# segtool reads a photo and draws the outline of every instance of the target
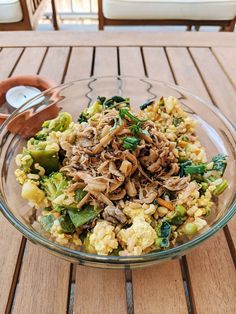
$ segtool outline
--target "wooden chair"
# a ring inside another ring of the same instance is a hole
[[[116,10],[114,5],[115,1],[111,2],[110,0],[98,0],[99,26],[99,30],[103,30],[105,26],[120,26],[151,25],[187,25],[187,30],[191,30],[193,25],[198,32],[200,26],[220,26],[222,31],[228,31],[232,32],[234,30],[236,19],[236,2],[229,4],[232,6],[227,8],[230,18],[222,19],[212,18],[211,14],[213,13],[209,11],[209,15],[211,18],[207,19],[206,18],[202,19],[172,18],[167,18],[163,17],[143,19],[139,17],[135,18],[136,11],[141,2],[146,6],[145,1],[135,2],[133,0],[133,8],[131,11],[130,9],[132,5],[132,0],[130,1],[124,1],[120,3],[123,7],[124,12],[124,16],[131,15],[133,16],[130,18],[120,16],[122,10]],[[104,3],[108,6],[111,4],[106,13],[108,13],[104,15]],[[128,15],[126,10],[124,5],[125,5],[130,2],[129,10]],[[224,6],[218,9],[222,12],[226,9]],[[120,1],[118,0],[116,6],[117,9]],[[189,4],[186,3],[181,5],[191,5],[191,0]],[[172,2],[177,6],[176,2]],[[169,4],[170,8],[173,5]],[[166,1],[159,1],[164,3]],[[155,12],[151,12],[152,15]],[[222,3],[225,1],[221,1]],[[199,6],[202,4],[198,4]]]
[[[41,16],[47,0],[19,0],[21,7],[23,19],[17,22],[5,23],[0,23],[0,31],[8,31],[27,30],[31,30],[35,29]],[[52,12],[52,22],[55,30],[59,30],[59,25],[58,23],[56,5],[55,0],[51,0]]]

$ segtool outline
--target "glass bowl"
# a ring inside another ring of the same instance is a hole
[[[157,264],[165,260],[172,259],[184,254],[210,237],[225,225],[232,217],[236,210],[236,158],[235,129],[219,110],[208,104],[199,97],[195,96],[183,88],[173,84],[142,78],[114,76],[108,77],[89,78],[65,84],[48,90],[25,104],[11,115],[9,119],[1,126],[0,139],[1,146],[0,171],[1,178],[0,187],[1,192],[0,199],[1,211],[10,222],[25,236],[34,243],[42,246],[53,253],[71,262],[90,266],[106,268],[137,268]],[[190,240],[173,248],[140,256],[132,256],[124,257],[95,255],[69,249],[51,241],[41,235],[31,226],[29,216],[31,209],[27,202],[21,198],[19,185],[16,181],[14,173],[16,167],[14,158],[22,149],[27,141],[19,133],[25,135],[39,126],[42,121],[61,110],[71,113],[75,122],[83,109],[89,105],[99,96],[110,97],[114,95],[130,97],[132,106],[137,110],[139,105],[148,100],[172,95],[178,98],[182,107],[194,119],[198,121],[197,132],[202,145],[206,147],[208,159],[219,153],[228,154],[228,165],[226,169],[225,176],[229,183],[229,187],[218,200],[214,214],[209,217],[209,226],[200,233]],[[41,96],[41,102],[37,101]],[[33,102],[34,106],[30,107]]]

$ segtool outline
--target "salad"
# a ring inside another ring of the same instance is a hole
[[[117,96],[111,98],[99,97],[90,107],[83,110],[77,121],[73,122],[70,113],[60,112],[56,118],[44,122],[40,131],[28,140],[21,154],[16,155],[16,163],[18,167],[15,172],[16,178],[22,187],[21,196],[30,203],[34,212],[33,226],[46,237],[64,246],[94,254],[127,256],[147,254],[154,251],[165,250],[180,243],[182,238],[190,239],[208,224],[207,218],[211,213],[218,196],[229,186],[223,177],[227,162],[227,156],[219,154],[208,160],[195,131],[196,122],[181,109],[177,99],[171,96],[157,100],[150,100],[141,105],[138,113],[134,113],[130,104],[130,99]]]

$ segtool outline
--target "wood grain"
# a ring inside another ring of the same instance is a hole
[[[217,47],[213,47],[212,51],[227,74],[229,79],[231,80],[234,85],[235,89],[236,87],[236,61],[235,63],[236,55],[236,48]]]
[[[10,75],[20,56],[23,51],[23,48],[5,48],[0,51],[0,80],[2,80],[6,78]]]
[[[235,292],[236,282],[235,271],[233,267],[233,263],[223,231],[220,231],[214,238],[207,241],[205,245],[195,249],[192,253],[186,256],[187,262],[189,269],[190,282],[192,288],[191,292],[192,302],[195,304],[196,312],[205,314],[209,312],[211,305],[211,312],[216,313],[222,313],[223,307],[224,309],[223,313],[231,313],[232,307],[235,302],[228,303],[228,297],[226,302],[222,299],[225,292],[231,297],[233,297]],[[187,85],[190,90],[195,93],[203,92],[206,98],[207,90],[204,91],[204,86],[200,79],[198,72],[194,68],[195,66],[186,48],[168,48],[167,51],[177,83],[181,83],[183,86]],[[190,80],[189,76],[189,72],[194,74]],[[185,70],[185,65],[188,65],[188,71]],[[220,285],[218,279],[216,282],[217,275],[220,279]],[[206,60],[204,58],[204,65],[206,64]],[[207,293],[203,292],[207,289]],[[201,73],[204,78],[202,71]]]
[[[187,308],[182,280],[180,280],[181,276],[180,268],[178,265],[178,261],[170,261],[154,267],[132,271],[133,292],[134,304],[134,310],[136,314],[162,314],[177,313],[181,314],[188,313]]]
[[[44,47],[36,47],[38,48],[32,47],[28,47],[27,49],[26,47],[19,61],[15,70],[14,71],[13,75],[23,75],[21,74],[28,75],[37,74],[38,71],[42,62],[47,49]]]
[[[38,314],[44,313],[57,314],[66,314],[69,277],[68,267],[69,263],[63,261],[48,253],[43,249],[28,242],[23,261],[20,279],[16,294],[15,302],[14,304],[12,313],[17,314],[27,313]]]
[[[22,238],[21,234],[5,219],[0,212],[0,245],[1,249],[0,260],[0,313],[4,313],[7,306],[8,300],[9,295],[12,294],[11,290],[12,284],[17,266],[17,260],[21,244]],[[23,50],[22,48],[16,48],[14,49],[8,48],[1,50],[0,55],[0,79],[4,79],[8,77],[13,71],[17,62],[18,61]]]
[[[140,48],[138,47],[121,47],[119,48],[120,66],[120,71],[122,75],[133,76],[137,76],[144,77],[145,75],[141,53]]]
[[[114,314],[120,314],[126,313],[126,309],[125,280],[125,276],[124,271],[116,270],[106,270],[96,269],[81,267],[77,267],[76,278],[75,298],[74,309],[74,314],[95,314],[99,313]]]
[[[40,75],[47,77],[51,79],[58,84],[60,84],[63,78],[63,77],[69,54],[69,48],[67,47],[51,47],[53,48],[49,48],[45,59],[41,69],[40,71]]]
[[[93,55],[93,48],[89,47],[73,47],[72,49],[70,58],[67,71],[65,77],[65,82],[73,81],[76,80],[89,77],[91,72],[92,63]]]
[[[232,105],[236,103],[236,93],[232,85],[229,81],[227,77],[220,67],[217,61],[211,52],[208,48],[190,48],[190,51],[199,69],[207,87],[215,103],[221,110],[229,119],[231,121],[236,121],[236,106]]]
[[[236,283],[235,268],[223,232],[219,232],[214,237],[196,249],[187,256],[187,260],[190,277],[191,289],[195,305],[196,313],[203,314],[211,313],[218,314],[227,313],[232,314],[236,312]]]
[[[35,246],[27,242],[26,249],[23,261],[22,268],[19,280],[19,287],[16,291],[14,303],[13,313],[26,313],[28,314],[47,313],[49,305],[50,307],[50,313],[65,313],[67,305],[70,270],[70,264],[67,262],[49,254]],[[64,69],[67,62],[69,48],[51,48],[48,52],[44,60],[41,70],[39,74],[48,76],[58,82],[62,80],[64,73]],[[25,68],[27,65],[27,61],[25,58]],[[54,302],[50,303],[52,299]]]
[[[149,77],[153,79],[174,83],[174,81],[172,73],[168,63],[164,49],[165,48],[157,47],[144,47],[143,49],[143,53],[145,61],[146,69]]]
[[[117,75],[118,71],[117,56],[117,49],[114,47],[96,47],[95,54],[95,59],[94,76],[101,76]]]
[[[213,32],[209,33],[199,32],[152,32],[125,31],[93,32],[69,32],[65,31],[55,32],[51,31],[43,32],[23,32],[20,31],[16,32],[0,32],[0,47],[7,47],[38,46],[120,46],[157,46],[161,47],[165,46],[210,47],[216,46],[227,47],[236,47],[236,33],[221,33]]]

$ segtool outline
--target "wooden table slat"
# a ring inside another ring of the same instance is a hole
[[[214,298],[214,302],[211,303],[211,311],[218,314],[223,307],[229,311],[229,314],[233,303],[225,302],[222,300],[224,292],[225,291],[233,297],[234,294],[232,290],[236,282],[235,280],[233,263],[224,233],[221,231],[214,238],[209,241],[207,241],[205,245],[195,249],[192,254],[187,254],[186,258],[188,263],[192,292],[191,296],[195,305],[197,313],[202,313],[209,312],[205,309],[210,309],[210,305],[208,308],[209,299],[209,295],[213,295],[216,291],[222,298]],[[204,92],[204,86],[201,81],[200,77],[189,54],[188,53],[186,48],[167,48],[167,51],[172,68],[177,82],[185,86],[198,96],[200,91],[209,100],[206,89]],[[213,278],[217,277],[221,277],[221,284],[217,286]],[[189,73],[193,73],[190,80]],[[207,286],[207,293],[203,293]],[[195,269],[198,264],[198,273]],[[199,290],[201,290],[201,297],[199,291]],[[216,247],[221,248],[216,250]],[[220,274],[218,273],[221,268]]]
[[[3,48],[0,53],[0,80],[7,78],[10,75],[14,68],[23,51],[23,48]]]
[[[236,55],[236,48],[217,47],[213,47],[212,50],[219,62],[222,66],[225,71],[228,75],[229,79],[233,82],[235,89],[236,87],[236,61],[235,63]]]
[[[19,32],[0,32],[0,47],[44,46],[54,47],[61,46],[130,46],[175,46],[179,47],[183,46],[200,47],[218,46],[223,47],[236,47],[236,38],[235,33],[223,33],[211,32],[210,34],[207,32],[154,32],[137,31],[93,32],[62,32],[64,31],[56,32],[52,31],[42,32]]]
[[[51,255],[27,242],[26,246],[26,250],[23,261],[19,282],[19,288],[17,289],[14,302],[13,313],[27,312],[28,314],[33,313],[46,313],[51,300],[58,300],[51,305],[50,306],[51,313],[65,313],[67,307],[70,270],[70,264],[62,260]],[[53,78],[56,82],[60,83],[63,78],[65,66],[68,58],[69,48],[53,48],[48,50],[48,51],[39,74]],[[27,60],[25,57],[20,64],[21,69],[27,68]],[[34,70],[37,74],[37,69]]]
[[[69,55],[69,48],[67,47],[51,47],[53,48],[49,48],[47,54],[40,71],[40,75],[47,77],[54,81],[56,84],[60,84],[63,80]]]
[[[44,56],[46,52],[46,47],[28,47],[27,49],[26,47],[14,71],[13,75],[23,75],[21,74],[28,75],[32,75],[37,74],[38,71],[43,60]]]
[[[170,261],[147,269],[133,270],[132,274],[134,306],[134,310],[136,314],[148,313],[149,314],[166,314],[170,313],[181,314],[188,313],[185,297],[183,283],[181,279],[181,272],[178,261]]]
[[[89,47],[73,47],[71,53],[69,62],[66,75],[65,76],[65,82],[68,82],[80,79],[89,77],[91,73],[92,64],[93,56],[93,48]]]

